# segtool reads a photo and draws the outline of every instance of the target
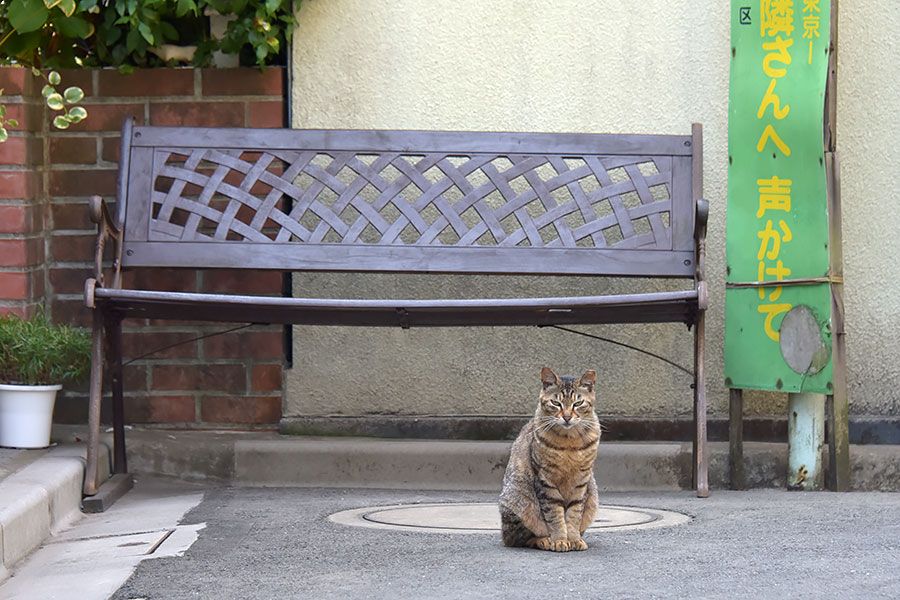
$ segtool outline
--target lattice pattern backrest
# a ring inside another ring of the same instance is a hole
[[[157,148],[153,150],[152,189],[149,240],[238,241],[402,245],[600,247],[643,249],[672,249],[670,215],[672,208],[672,156],[584,156],[478,153],[245,150],[221,148]]]
[[[125,231],[123,266],[238,267],[287,270],[607,274],[693,277],[696,251],[693,234],[694,207],[699,191],[699,155],[693,146],[700,136],[563,134],[138,127],[123,126],[123,159],[120,169],[120,214]]]

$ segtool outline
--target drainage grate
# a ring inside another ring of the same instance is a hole
[[[498,533],[501,527],[497,503],[434,503],[369,507],[342,511],[328,516],[332,522],[344,525],[407,531],[474,534],[481,533]],[[683,514],[665,510],[625,506],[601,505],[589,531],[606,530],[646,529],[678,525],[689,522],[692,518]]]

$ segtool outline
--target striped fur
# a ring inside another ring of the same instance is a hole
[[[581,535],[593,521],[597,506],[597,490],[593,472],[601,430],[594,408],[595,371],[589,370],[580,377],[559,377],[550,369],[544,368],[541,373],[542,387],[535,415],[525,426],[513,444],[500,498],[500,507],[503,543],[508,546],[524,546],[555,551],[586,550],[587,546]]]

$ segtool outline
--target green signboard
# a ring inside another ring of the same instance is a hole
[[[726,385],[733,388],[832,393],[831,328],[831,300],[826,176],[823,143],[824,102],[830,35],[830,0],[732,0],[731,59],[728,139],[729,143],[725,355]]]

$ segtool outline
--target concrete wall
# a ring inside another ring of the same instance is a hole
[[[522,0],[431,2],[412,0],[379,3],[356,0],[308,0],[302,4],[294,48],[293,127],[318,127],[688,133],[693,120],[704,123],[705,195],[712,204],[709,231],[708,383],[711,414],[727,415],[727,393],[723,385],[724,255],[729,47],[730,25],[727,4],[695,3],[559,0],[550,6]],[[621,348],[555,331],[524,329],[384,331],[296,328],[294,368],[287,377],[285,416],[344,414],[528,414],[533,408],[541,365],[574,375],[592,367],[599,371],[599,412],[610,415],[690,416],[689,377],[666,364]],[[891,168],[896,160],[896,124],[884,122],[900,103],[879,67],[897,54],[890,24],[897,24],[900,8],[867,0],[847,4],[841,14],[840,147],[843,153],[851,412],[897,415],[899,407],[891,394],[900,377],[890,359],[894,344],[887,333],[897,318],[890,287],[875,291],[874,284],[891,283],[879,260],[897,240],[871,234],[896,230],[896,213],[858,209],[864,198],[868,207],[891,206]],[[512,289],[535,294],[531,280],[469,281],[381,276],[327,278],[315,275],[297,279],[296,294],[363,296],[369,294],[429,295],[430,289],[452,289],[460,293],[503,294]],[[592,327],[583,329],[640,346],[690,366],[692,338],[681,325]],[[544,290],[596,293],[625,288],[621,282],[553,281]],[[752,393],[746,402],[750,413],[784,415],[784,395]]]
[[[900,416],[900,348],[897,335],[900,330],[900,216],[896,192],[900,178],[897,171],[900,164],[900,78],[896,75],[895,60],[900,53],[900,41],[894,33],[900,28],[900,3],[885,3],[874,0],[842,1],[840,15],[839,62],[838,145],[842,160],[842,187],[848,352],[849,356],[848,379],[850,389],[851,413]]]

